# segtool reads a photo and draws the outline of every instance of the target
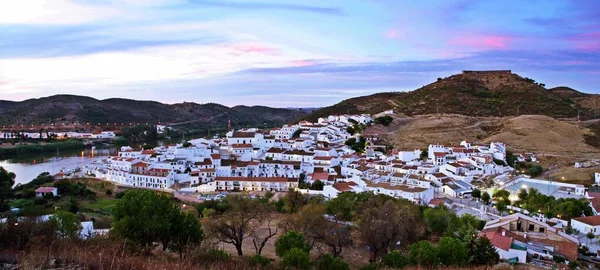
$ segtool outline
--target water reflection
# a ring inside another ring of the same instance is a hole
[[[23,184],[29,182],[43,172],[48,172],[54,175],[62,170],[73,170],[77,168],[82,168],[86,165],[90,165],[94,161],[100,160],[105,158],[108,156],[113,156],[117,154],[117,150],[113,148],[109,148],[105,149],[87,149],[83,151],[76,150],[72,151],[59,152],[57,158],[57,154],[47,153],[43,155],[31,156],[21,156],[8,160],[4,160],[0,161],[0,167],[4,167],[7,171],[14,172],[16,176],[15,184]]]

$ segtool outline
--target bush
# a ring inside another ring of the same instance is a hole
[[[311,265],[311,260],[308,252],[302,249],[296,248],[292,248],[284,254],[281,262],[283,266],[288,267],[293,267],[297,269],[310,269]]]
[[[211,248],[208,249],[204,248],[197,248],[192,254],[192,261],[198,264],[207,264],[217,262],[222,262],[231,260],[231,255],[223,250]]]
[[[259,266],[264,267],[268,267],[272,262],[269,258],[259,255],[254,255],[256,256],[249,257],[248,260],[249,265],[255,267]]]
[[[402,255],[398,252],[396,251],[392,251],[394,252],[389,253],[384,256],[383,257],[381,263],[385,266],[392,268],[403,268],[408,265],[410,264],[409,258],[406,257]]]
[[[437,247],[437,251],[438,257],[441,263],[446,266],[463,266],[467,262],[468,252],[466,247],[459,239],[447,237],[442,237],[439,242]]]
[[[561,264],[566,262],[566,259],[563,257],[556,255],[553,256],[553,261],[557,263]]]
[[[391,116],[387,115],[388,116],[379,117],[375,118],[375,123],[377,124],[381,124],[387,127],[393,120],[393,118]]]
[[[31,199],[35,197],[36,195],[35,191],[32,189],[26,189],[22,191],[22,198],[27,199]]]
[[[35,198],[34,200],[34,204],[39,205],[43,205],[47,204],[48,201],[46,199],[42,198]]]
[[[123,192],[117,192],[114,197],[117,199],[119,199],[123,198],[124,194],[125,196],[125,191],[121,191]]]
[[[306,244],[305,238],[303,234],[299,232],[294,231],[290,231],[280,236],[275,243],[275,252],[278,257],[282,257],[289,251],[293,249],[299,249],[306,252],[306,253],[310,252],[311,248],[310,246]]]
[[[569,268],[573,269],[577,269],[579,267],[579,263],[576,261],[570,261],[568,267],[569,265]]]
[[[349,270],[349,267],[350,268],[348,263],[339,258],[334,257],[330,254],[325,254],[318,259],[315,266],[316,270]]]
[[[426,241],[420,241],[410,246],[410,262],[416,265],[424,267],[434,267],[439,265],[437,252],[430,242]]]

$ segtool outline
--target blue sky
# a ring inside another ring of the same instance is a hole
[[[509,69],[552,87],[566,85],[585,92],[600,93],[600,3],[595,0],[565,1],[454,1],[346,0],[340,1],[200,0],[20,0],[0,2],[0,99],[21,100],[56,94],[86,95],[101,99],[115,97],[151,100],[172,103],[185,101],[202,103],[215,102],[227,105],[265,105],[277,107],[307,107],[331,105],[347,98],[385,91],[408,91],[465,69]]]

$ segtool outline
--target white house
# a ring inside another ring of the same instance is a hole
[[[58,191],[56,187],[41,187],[35,190],[36,196],[37,197],[42,197],[46,194],[52,194],[52,196],[56,196],[58,195],[57,191]]]
[[[572,228],[577,230],[581,233],[586,234],[590,232],[592,232],[595,236],[600,235],[600,216],[588,216],[586,217],[582,217],[571,219],[571,224]]]

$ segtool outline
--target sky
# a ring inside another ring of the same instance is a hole
[[[347,98],[387,91],[409,91],[464,70],[506,69],[543,83],[548,87],[568,86],[587,93],[600,93],[600,2],[596,0],[533,0],[529,1],[367,0],[314,1],[230,0],[20,0],[0,2],[0,100],[22,100],[60,94],[84,95],[100,99],[116,97],[158,101],[166,103],[191,102],[203,103],[214,102],[226,105],[263,105],[275,107],[318,107],[331,105]]]

